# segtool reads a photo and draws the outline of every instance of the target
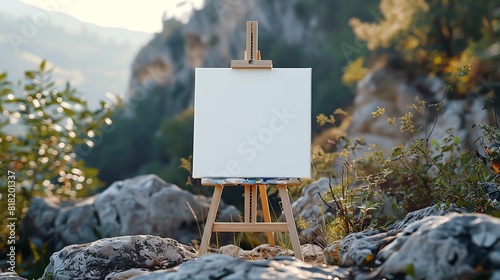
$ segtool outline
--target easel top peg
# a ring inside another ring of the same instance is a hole
[[[247,21],[246,28],[246,49],[244,53],[244,60],[231,60],[231,69],[272,69],[272,60],[261,60],[261,54],[258,48],[258,21]]]

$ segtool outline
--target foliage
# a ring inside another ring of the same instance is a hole
[[[476,93],[494,93],[495,88],[490,79],[495,75],[492,56],[488,56],[488,51],[498,39],[498,22],[492,12],[500,5],[500,1],[491,1],[485,3],[451,0],[447,1],[433,0],[422,1],[382,0],[380,4],[380,11],[377,23],[368,23],[356,18],[349,20],[357,38],[365,42],[373,54],[387,53],[404,59],[408,65],[413,65],[412,69],[407,70],[410,79],[417,75],[439,76],[448,82],[443,94],[450,98],[458,98]],[[469,210],[498,215],[498,210],[492,206],[481,186],[481,182],[494,180],[494,172],[484,156],[481,161],[475,156],[478,152],[462,150],[461,144],[453,129],[448,129],[444,138],[434,140],[433,133],[437,120],[443,108],[442,100],[436,104],[429,104],[417,99],[404,116],[387,116],[383,107],[372,113],[374,117],[387,117],[388,125],[395,126],[407,138],[408,144],[394,147],[391,151],[383,151],[374,146],[370,146],[369,152],[360,157],[356,156],[352,144],[347,144],[342,152],[345,156],[345,164],[351,168],[353,184],[367,186],[365,190],[379,198],[389,198],[396,213],[401,214],[440,202],[462,206]],[[353,84],[364,77],[366,70],[361,56],[346,66],[343,81],[348,84]],[[480,143],[498,143],[494,135],[500,131],[498,126],[480,125],[483,135],[477,138]],[[326,159],[340,157],[340,153],[326,154],[321,156]],[[425,119],[423,127],[416,119]],[[364,143],[354,140],[354,143],[363,145]],[[431,127],[424,126],[431,122]],[[390,157],[383,157],[389,152]]]
[[[25,71],[25,80],[15,85],[7,79],[7,73],[0,74],[0,110],[2,114],[0,118],[0,169],[9,174],[16,174],[11,178],[15,181],[16,191],[15,217],[20,224],[23,218],[32,197],[57,196],[73,199],[91,194],[93,190],[101,184],[97,177],[98,170],[85,166],[84,162],[76,157],[76,149],[90,149],[94,144],[94,138],[100,134],[100,126],[111,125],[109,117],[112,110],[112,105],[102,102],[99,109],[93,110],[88,107],[86,100],[78,96],[77,91],[67,84],[62,90],[58,89],[44,60],[36,71]],[[2,211],[2,252],[7,243],[3,238],[9,234],[5,234],[7,219],[12,214],[7,212],[8,206],[7,198],[0,195]],[[1,194],[8,194],[8,180],[4,179],[0,183]],[[38,252],[33,251],[36,257]]]
[[[28,198],[34,196],[61,195],[73,198],[99,184],[95,177],[98,170],[85,167],[82,161],[77,160],[75,150],[79,145],[93,146],[92,138],[99,134],[99,127],[105,125],[112,125],[108,117],[111,113],[111,106],[103,102],[100,109],[96,110],[89,109],[86,101],[78,96],[76,91],[68,83],[62,91],[57,89],[51,78],[50,70],[45,70],[45,62],[41,62],[39,70],[33,71],[26,71],[25,76],[27,81],[19,92],[12,84],[6,80],[6,73],[0,76],[2,102],[0,104],[4,119],[1,124],[1,142],[3,153],[1,167],[16,172],[17,177],[21,180],[20,186],[26,193]]]
[[[400,117],[401,123],[399,127],[402,134],[407,132],[408,142],[406,146],[401,145],[392,149],[392,153],[390,157],[381,161],[380,168],[388,168],[392,172],[385,178],[389,181],[382,186],[384,192],[396,198],[400,207],[406,211],[412,211],[441,202],[467,208],[470,212],[477,211],[487,211],[491,213],[495,210],[488,207],[487,197],[480,187],[480,182],[488,178],[490,171],[476,159],[474,151],[462,151],[459,137],[455,135],[453,129],[446,130],[446,136],[442,139],[432,139],[432,129],[425,138],[416,136],[421,135],[420,128],[414,126],[409,114]],[[425,104],[415,106],[416,110],[425,110]],[[388,117],[389,125],[396,125],[392,118]]]
[[[354,32],[359,39],[367,42],[367,46],[371,51],[381,47],[383,48],[387,48],[395,41],[399,42],[399,40],[394,40],[399,36],[405,36],[405,32],[408,32],[413,26],[414,21],[422,14],[428,12],[430,6],[423,0],[412,1],[392,0],[384,0],[380,2],[380,14],[378,14],[378,22],[374,23],[364,23],[357,18],[350,19],[349,23],[352,27]],[[414,35],[407,35],[409,39],[413,39]],[[415,40],[408,40],[407,42],[411,43]]]
[[[190,108],[178,115],[164,120],[161,125],[160,130],[160,137],[163,141],[163,146],[164,154],[169,157],[169,162],[162,170],[162,172],[158,172],[159,175],[166,180],[170,180],[170,182],[174,182],[180,185],[184,185],[192,180],[189,173],[182,169],[181,166],[186,166],[187,162],[186,158],[188,158],[192,155],[194,131],[194,112],[192,108]]]
[[[336,214],[333,222],[327,216],[322,228],[325,239],[331,242],[339,239],[352,232],[360,231],[368,227],[382,226],[403,216],[408,212],[438,203],[453,204],[470,210],[499,216],[500,212],[492,205],[481,184],[497,180],[500,164],[491,165],[491,158],[496,156],[497,149],[486,149],[486,156],[481,156],[479,152],[464,150],[458,137],[452,129],[446,130],[444,138],[434,138],[436,122],[444,107],[443,101],[445,96],[449,98],[477,97],[475,93],[492,95],[497,88],[492,81],[498,74],[495,70],[495,56],[491,51],[499,38],[498,21],[493,12],[500,4],[498,0],[486,3],[470,0],[418,0],[414,1],[396,0],[380,0],[379,10],[371,10],[370,14],[376,19],[352,18],[349,22],[358,40],[351,44],[340,44],[345,56],[350,58],[342,77],[342,83],[352,86],[365,77],[369,70],[378,67],[382,56],[401,58],[405,65],[391,65],[407,75],[409,83],[417,76],[437,76],[448,82],[441,100],[434,104],[428,104],[418,99],[408,107],[408,112],[400,116],[387,116],[384,107],[372,113],[374,118],[386,117],[388,126],[394,126],[407,139],[407,143],[385,151],[360,139],[353,139],[343,136],[329,140],[338,147],[336,152],[328,152],[319,147],[313,148],[313,169],[316,178],[323,177],[337,178],[342,183],[330,185],[330,192],[321,196],[327,206]],[[478,136],[477,143],[498,143],[499,125],[476,124],[484,134]],[[331,115],[317,114],[317,124],[338,126],[336,112]],[[371,53],[359,52],[364,42]]]
[[[162,120],[164,101],[164,94],[160,87],[146,95],[142,92],[139,92],[129,98],[125,107],[114,111],[110,118],[114,124],[113,129],[104,134],[97,145],[88,153],[81,153],[80,156],[86,161],[88,165],[100,170],[99,178],[108,185],[118,180],[123,180],[141,174],[140,171],[145,165],[152,162],[153,157],[157,156],[161,158],[164,154],[162,150],[162,143],[160,142],[156,132]]]
[[[454,74],[455,69],[468,65],[473,68],[470,75],[465,75],[453,81],[453,90],[448,93],[457,96],[469,94],[477,90],[484,83],[484,79],[493,72],[493,62],[485,50],[499,40],[497,21],[492,12],[495,8],[500,6],[500,0],[484,2],[469,0],[420,0],[416,1],[394,0],[381,0],[378,21],[374,23],[364,22],[357,18],[352,18],[349,22],[358,39],[367,43],[367,47],[375,53],[382,53],[397,54],[409,62],[415,63],[419,68],[411,70],[424,74],[441,76],[448,81]],[[358,60],[347,67],[344,77],[362,77],[362,70]]]
[[[390,220],[381,213],[393,212],[391,219],[401,218],[407,212],[438,203],[452,204],[463,207],[470,211],[481,212],[499,216],[500,212],[491,202],[482,187],[482,183],[496,181],[498,170],[495,154],[497,150],[486,148],[486,156],[482,156],[478,151],[464,151],[459,139],[452,129],[446,130],[445,137],[436,140],[433,134],[437,120],[443,108],[443,100],[435,104],[429,104],[417,99],[403,116],[387,116],[383,107],[372,113],[374,118],[386,117],[388,125],[395,126],[406,139],[407,143],[385,151],[376,146],[368,144],[368,150],[362,139],[337,139],[339,145],[344,142],[343,148],[334,153],[327,153],[317,147],[314,162],[318,174],[343,177],[342,186],[332,186],[331,191],[324,198],[334,204],[337,222],[326,225],[325,232],[331,240],[337,239],[348,233],[361,230],[367,226],[382,226]],[[412,68],[406,70],[409,80],[418,75],[438,76],[448,81],[442,97],[457,98],[475,93],[494,93],[496,88],[490,80],[498,74],[494,69],[495,58],[488,52],[498,40],[498,21],[492,13],[500,4],[500,0],[484,3],[476,1],[438,0],[416,1],[382,0],[376,22],[371,23],[355,18],[349,21],[358,40],[366,42],[373,58],[383,54],[403,58]],[[366,60],[361,55],[344,68],[343,82],[352,86],[367,74],[365,62],[369,66],[373,61]],[[477,143],[498,143],[499,125],[477,124],[483,133],[477,139]],[[367,209],[383,201],[386,206],[392,204],[392,209],[379,209],[370,215],[371,221],[367,224],[363,215],[356,217],[357,208]],[[334,124],[331,117],[318,115],[318,122]],[[355,196],[361,194],[369,200],[354,201]],[[356,155],[357,150],[364,147],[369,151],[361,155]],[[333,167],[342,166],[341,172]]]
[[[342,82],[347,85],[353,85],[365,77],[368,72],[368,68],[364,67],[363,64],[364,60],[363,57],[358,57],[357,59],[349,64],[345,67],[344,68],[344,73],[342,76]]]
[[[431,136],[434,130],[432,126],[426,130],[416,124],[413,115],[425,115],[425,111],[440,110],[441,106],[429,105],[417,98],[414,104],[409,105],[409,112],[401,116],[387,116],[383,107],[372,113],[374,118],[387,117],[387,125],[396,126],[408,141],[406,145],[394,146],[388,153],[375,145],[368,145],[356,139],[342,138],[343,148],[333,153],[319,152],[313,155],[315,170],[322,176],[341,177],[340,185],[330,185],[330,192],[322,196],[323,202],[337,214],[335,220],[324,225],[324,238],[330,242],[342,238],[350,233],[361,231],[369,227],[382,227],[388,223],[403,218],[406,213],[439,203],[462,207],[471,212],[480,212],[500,217],[500,211],[490,200],[480,184],[493,181],[498,177],[488,161],[476,156],[476,151],[464,151],[459,138],[452,129],[446,130],[446,136],[441,139],[435,139]],[[482,132],[477,141],[481,143],[497,143],[500,136],[500,126],[483,124],[479,126]],[[367,152],[357,156],[357,151],[368,146]],[[333,167],[341,162],[340,172]],[[383,213],[393,213],[388,215]]]

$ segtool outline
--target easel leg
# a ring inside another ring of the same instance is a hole
[[[257,221],[257,186],[255,185],[246,185],[244,186],[245,190],[244,212],[244,219],[245,223],[256,223]]]
[[[223,185],[216,185],[209,210],[200,246],[199,252],[199,256],[203,255],[207,253],[209,244],[211,237],[213,227],[216,217],[220,202],[223,188]]]
[[[256,223],[257,221],[257,203],[258,205],[257,196],[257,185],[251,185],[251,209],[250,211],[251,215],[250,222],[252,223]]]
[[[285,185],[278,185],[278,187],[282,203],[283,210],[285,215],[289,233],[295,257],[300,260],[303,260],[302,251],[301,253],[300,243],[292,211],[287,189]]]
[[[244,221],[245,223],[249,223],[250,222],[251,212],[251,186],[249,185],[245,185],[244,188]]]
[[[259,185],[259,193],[261,201],[263,214],[264,222],[269,223],[271,222],[271,219],[269,207],[267,194],[265,185]],[[274,235],[273,232],[267,232],[267,236],[268,242],[269,245],[274,247],[275,245]]]

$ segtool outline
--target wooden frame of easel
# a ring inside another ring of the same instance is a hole
[[[212,232],[266,232],[269,246],[275,246],[274,232],[287,232],[289,233],[295,257],[300,260],[303,260],[299,239],[288,193],[287,186],[300,184],[300,180],[296,179],[274,179],[270,180],[246,179],[241,179],[241,183],[236,179],[202,179],[202,185],[206,186],[211,185],[216,186],[214,192],[208,214],[199,251],[200,256],[207,253]],[[215,222],[216,217],[221,198],[222,192],[225,186],[244,186],[244,222]],[[266,189],[268,185],[277,185],[286,222],[271,222],[271,218]],[[264,222],[257,222],[257,191],[259,192]]]
[[[215,188],[201,242],[199,252],[200,256],[207,253],[212,233],[213,232],[266,232],[269,245],[275,247],[274,232],[289,232],[295,258],[303,260],[299,239],[288,193],[287,185],[299,185],[301,180],[288,178],[282,179],[238,179],[224,178],[220,179],[204,178],[201,185],[206,185],[215,186]],[[224,186],[244,186],[244,222],[215,222]],[[248,21],[246,33],[246,50],[244,54],[244,60],[231,60],[231,69],[272,69],[272,60],[261,60],[260,52],[258,49],[258,21]],[[277,185],[282,204],[283,212],[287,222],[271,222],[271,218],[266,189],[267,185]],[[259,192],[264,222],[257,222],[257,191]]]

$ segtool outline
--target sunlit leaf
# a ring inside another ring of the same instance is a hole
[[[40,64],[39,69],[42,73],[45,69],[46,62],[44,59]]]
[[[30,79],[35,79],[36,75],[37,74],[33,71],[26,71],[25,73],[25,77],[26,77]]]

